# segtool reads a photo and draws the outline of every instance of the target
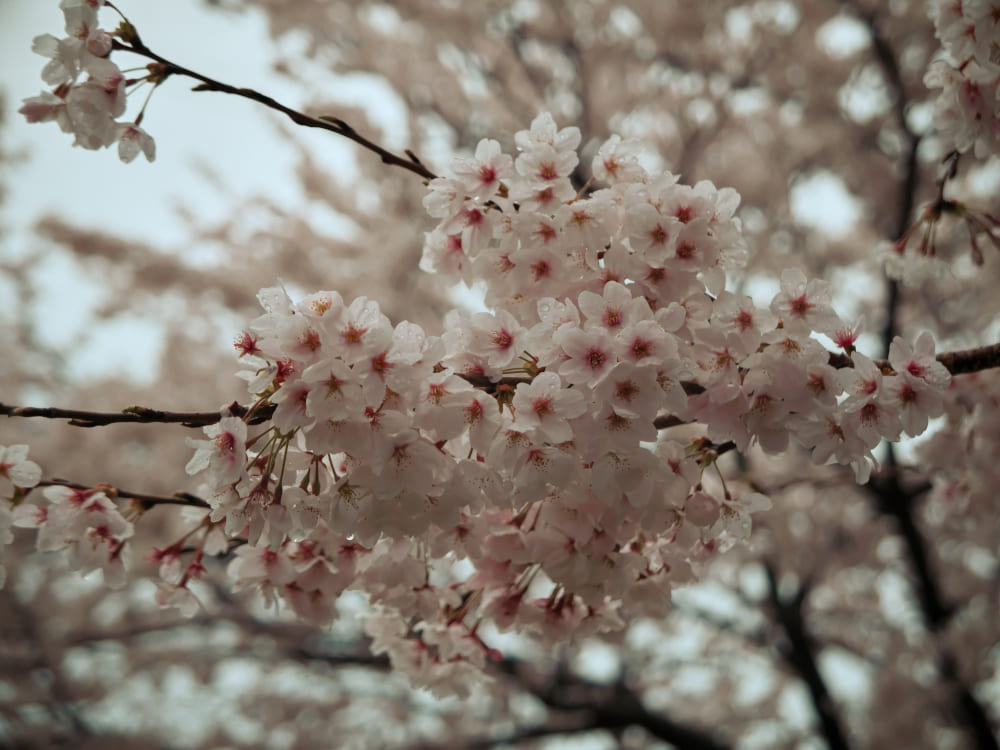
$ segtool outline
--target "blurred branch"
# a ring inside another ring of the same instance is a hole
[[[947,653],[942,656],[939,668],[943,677],[955,686],[958,700],[958,707],[965,718],[965,726],[975,740],[975,747],[981,750],[995,750],[1000,746],[991,721],[982,705],[962,681],[958,673],[954,657]]]
[[[198,496],[185,492],[178,492],[169,497],[151,495],[132,492],[108,485],[91,486],[60,479],[53,479],[39,482],[38,487],[53,486],[61,486],[79,490],[89,490],[94,489],[107,492],[118,497],[135,501],[141,505],[143,510],[147,510],[158,505],[179,505],[210,508],[210,504]]]
[[[640,727],[654,737],[686,750],[727,750],[728,746],[721,743],[711,733],[698,728],[676,722],[646,709],[637,693],[625,684],[624,678],[609,686],[590,683],[573,674],[562,664],[548,680],[542,681],[531,675],[529,665],[507,658],[500,665],[500,669],[516,681],[519,685],[552,709],[584,714],[583,723],[572,732],[602,729],[613,731],[633,726]],[[495,739],[488,747],[500,741]]]
[[[886,472],[884,476],[873,478],[865,487],[873,494],[879,510],[895,520],[906,550],[916,582],[917,596],[925,624],[931,633],[941,633],[956,610],[955,606],[945,600],[933,568],[924,538],[915,522],[913,510],[916,499],[930,487],[925,483],[914,489],[906,489],[900,483],[896,472]],[[954,658],[945,648],[939,648],[940,657],[939,668],[942,676],[954,685],[961,725],[970,732],[980,750],[1000,750],[1000,746],[987,712],[960,678]]]
[[[0,608],[4,613],[4,642],[10,644],[12,634],[11,630],[20,630],[21,645],[27,645],[33,655],[33,669],[42,670],[47,677],[47,691],[51,706],[45,707],[52,718],[54,726],[48,727],[49,735],[48,740],[59,745],[74,746],[95,734],[74,707],[74,697],[65,681],[56,644],[51,643],[44,630],[37,621],[36,613],[30,608],[23,605],[14,592],[0,590]],[[10,747],[29,747],[30,745],[14,744]],[[0,736],[0,743],[4,740],[5,736]],[[7,658],[2,662],[6,668]]]
[[[894,95],[893,110],[897,124],[908,144],[905,153],[904,178],[900,186],[899,201],[891,240],[895,241],[903,237],[910,225],[910,217],[913,211],[918,184],[919,168],[917,156],[920,138],[909,126],[906,119],[906,108],[909,102],[896,53],[876,22],[875,12],[865,13],[852,2],[846,2],[848,6],[868,29],[877,63],[882,70]],[[901,290],[899,281],[887,278],[886,319],[882,335],[883,351],[887,351],[896,333]]]
[[[766,649],[770,644],[770,640],[762,629],[755,627],[748,627],[742,624],[738,620],[724,617],[707,609],[688,604],[682,604],[675,600],[672,604],[673,611],[679,615],[704,624],[723,634],[727,635],[755,649]]]
[[[812,700],[813,706],[819,720],[821,732],[830,750],[848,750],[849,746],[836,711],[836,707],[816,664],[814,653],[817,648],[807,630],[803,613],[803,606],[808,593],[809,585],[803,582],[791,596],[783,597],[779,591],[776,572],[772,564],[767,564],[765,570],[768,582],[769,596],[774,615],[783,632],[786,642],[779,647],[780,654],[806,684]]]
[[[518,687],[534,695],[550,708],[569,713],[564,722],[520,730],[500,738],[482,738],[459,742],[452,738],[442,745],[424,744],[412,748],[486,748],[548,736],[569,735],[598,730],[619,731],[630,726],[641,727],[655,737],[687,750],[729,750],[704,730],[678,723],[648,711],[635,693],[620,682],[613,686],[594,685],[570,673],[565,668],[559,669],[550,682],[539,684],[529,664],[506,658],[498,666]],[[390,670],[389,660],[383,655],[375,656],[368,653],[362,638],[349,650],[328,650],[315,640],[315,631],[298,624],[259,620],[241,607],[238,601],[217,585],[214,590],[225,607],[223,613],[167,622],[132,626],[126,629],[86,633],[70,639],[75,645],[111,640],[126,641],[155,632],[228,621],[240,627],[248,637],[266,636],[274,639],[281,654],[299,661],[323,663],[335,666],[356,666],[381,671]],[[239,653],[245,657],[253,652],[242,649]]]
[[[904,490],[895,474],[888,471],[884,476],[874,476],[866,486],[874,497],[879,511],[895,520],[916,578],[916,587],[921,610],[928,628],[933,632],[940,631],[954,612],[954,606],[945,603],[931,565],[925,542],[914,521],[913,508],[916,497],[931,487],[925,483],[915,490]]]
[[[491,748],[516,746],[523,742],[542,738],[561,737],[567,737],[576,734],[604,729],[600,726],[594,726],[592,722],[587,722],[571,728],[545,725],[523,729],[495,738],[483,738],[461,742],[451,739],[442,744],[426,743],[409,746],[406,750],[442,750],[446,747],[450,750],[487,750]]]

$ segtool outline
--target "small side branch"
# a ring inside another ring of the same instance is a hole
[[[36,486],[40,487],[51,486],[60,486],[78,490],[89,490],[93,489],[102,490],[117,497],[134,501],[145,511],[158,505],[179,505],[206,508],[212,507],[207,501],[193,494],[186,492],[177,492],[170,496],[159,496],[133,492],[114,487],[110,485],[100,485],[96,487],[60,479],[43,480]]]
[[[140,55],[156,62],[160,68],[157,72],[160,83],[171,75],[185,76],[200,82],[194,91],[213,91],[242,97],[261,104],[285,115],[297,125],[330,131],[355,142],[364,148],[377,154],[385,164],[404,168],[430,181],[437,176],[424,165],[412,151],[406,149],[404,157],[393,153],[357,132],[351,125],[338,117],[314,117],[295,110],[253,89],[236,87],[213,79],[170,61],[149,49],[135,32],[131,39],[131,44],[126,44],[114,39],[113,49]]]

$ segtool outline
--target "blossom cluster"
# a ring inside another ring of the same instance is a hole
[[[545,645],[622,628],[633,617],[663,615],[675,587],[696,578],[707,561],[750,536],[753,515],[771,506],[767,497],[724,477],[717,461],[729,450],[781,454],[798,445],[817,463],[849,466],[861,483],[878,467],[874,452],[880,441],[922,434],[932,416],[949,415],[940,453],[973,445],[987,427],[946,392],[952,378],[936,358],[932,336],[893,340],[884,367],[854,349],[860,331],[837,316],[825,283],[788,268],[768,305],[732,291],[731,275],[746,259],[736,190],[645,170],[637,143],[614,136],[597,149],[585,184],[579,176],[581,133],[542,114],[515,136],[516,156],[491,139],[452,163],[451,176],[430,180],[424,206],[438,224],[425,236],[421,267],[446,281],[482,285],[487,312],[450,311],[440,337],[406,321],[392,324],[375,301],[323,290],[294,301],[280,285],[259,292],[263,312],[236,341],[253,406],[223,411],[193,448],[187,471],[202,476],[206,508],[188,508],[182,538],[151,553],[159,568],[158,601],[192,615],[199,607],[191,585],[205,574],[204,556],[226,556],[234,588],[250,590],[317,625],[333,621],[342,592],[361,591],[373,605],[366,626],[374,647],[420,684],[445,693],[466,690],[495,655],[489,629],[526,633]],[[41,76],[54,90],[26,101],[21,111],[31,122],[54,121],[88,150],[118,144],[121,160],[155,156],[152,139],[134,123],[122,122],[128,79],[110,59],[115,36],[97,26],[104,0],[62,0],[67,37],[37,36],[33,49],[49,59]],[[125,583],[135,515],[123,514],[112,488],[81,489],[41,480],[25,446],[0,447],[0,480],[14,489],[0,500],[0,546],[11,543],[13,526],[37,529],[37,549],[64,552],[72,568],[100,571],[112,587]],[[935,3],[938,34],[954,63],[936,62],[926,82],[941,89],[936,122],[962,152],[993,153],[998,143],[998,2]],[[957,495],[993,476],[992,456],[981,450],[965,484],[947,488]],[[816,334],[826,335],[844,354],[833,358]]]
[[[64,553],[71,568],[84,574],[100,570],[106,585],[116,589],[125,585],[128,561],[128,547],[125,542],[133,535],[134,525],[124,517],[107,491],[92,488],[80,489],[58,485],[46,487],[41,491],[46,503],[22,502],[13,509],[14,526],[38,529],[36,547],[40,552],[60,551]]]
[[[0,551],[13,541],[12,527],[37,529],[36,548],[43,552],[62,551],[71,568],[85,574],[100,570],[106,585],[117,588],[125,585],[128,559],[127,541],[133,534],[133,524],[121,514],[114,500],[114,491],[109,488],[74,488],[66,485],[44,483],[41,492],[44,502],[40,504],[28,494],[41,483],[42,471],[37,463],[27,458],[29,450],[26,445],[13,445],[8,447],[0,446]],[[0,587],[4,585],[5,571],[0,564]]]
[[[36,547],[42,552],[63,551],[71,568],[84,573],[101,570],[106,584],[116,589],[126,583],[127,548],[125,542],[133,534],[133,524],[124,518],[107,491],[100,489],[79,489],[57,484],[47,485],[40,491],[46,502],[42,504],[27,500],[28,492],[41,483],[41,467],[27,458],[28,446],[14,445],[7,447],[0,446],[0,487],[8,485],[0,497],[0,550],[13,541],[11,527],[38,528]],[[4,582],[4,569],[0,565],[0,587]]]
[[[954,144],[954,148],[963,153],[972,149],[978,159],[1000,152],[1000,2],[996,0],[933,0],[930,5],[930,14],[947,58],[932,62],[925,77],[925,84],[932,89],[941,89],[935,104],[934,123],[940,134]]]
[[[38,485],[41,478],[41,469],[38,464],[27,458],[29,450],[27,445],[13,445],[9,446],[0,446],[0,552],[13,541],[13,534],[11,530],[15,520],[12,503],[5,500],[9,493],[12,502],[18,502],[25,491]],[[0,588],[4,584],[6,575],[4,567],[0,563]]]
[[[110,58],[115,34],[98,26],[98,12],[105,5],[104,0],[62,0],[60,5],[65,17],[65,35],[62,39],[48,33],[35,37],[32,46],[33,51],[49,59],[42,72],[42,79],[54,89],[25,100],[19,112],[30,122],[56,122],[62,131],[74,134],[74,145],[93,150],[118,145],[119,158],[128,164],[141,152],[149,162],[155,158],[155,142],[139,125],[141,115],[133,121],[120,121],[127,109],[126,88],[133,83]]]
[[[770,506],[767,497],[727,484],[714,466],[723,449],[786,451],[793,440],[810,451],[814,462],[849,464],[862,482],[877,465],[872,451],[881,440],[919,434],[942,409],[941,393],[951,382],[926,333],[912,347],[897,337],[885,371],[853,348],[858,333],[835,315],[826,285],[789,269],[768,308],[726,289],[727,274],[745,255],[735,191],[703,182],[685,186],[672,174],[650,174],[638,163],[638,145],[612,138],[597,151],[591,170],[607,187],[573,185],[580,134],[543,114],[514,138],[520,152],[515,160],[489,139],[453,164],[453,177],[432,179],[425,205],[439,223],[427,235],[422,266],[450,278],[485,284],[488,313],[449,312],[440,338],[407,321],[393,325],[374,301],[325,290],[295,301],[280,287],[261,290],[263,313],[236,341],[254,405],[242,419],[228,413],[198,441],[187,471],[204,474],[210,510],[203,523],[241,541],[228,568],[237,588],[253,589],[318,624],[335,618],[337,597],[347,588],[366,592],[375,607],[367,626],[376,646],[418,683],[447,691],[459,689],[493,654],[479,624],[526,633],[547,644],[622,627],[630,617],[663,613],[673,587],[696,576],[704,562],[749,535],[752,514]],[[852,368],[835,368],[814,333],[823,332],[851,355]],[[669,425],[704,424],[700,438],[669,438]],[[174,568],[171,586],[182,593],[187,579]]]
[[[707,561],[750,535],[752,515],[769,507],[769,498],[725,480],[716,460],[729,449],[784,453],[794,441],[816,462],[850,465],[860,482],[877,466],[873,452],[880,440],[920,434],[939,413],[951,376],[935,358],[933,339],[923,333],[912,347],[897,337],[884,370],[853,348],[859,332],[837,317],[825,284],[789,268],[768,307],[727,289],[728,275],[746,256],[736,192],[705,181],[686,186],[670,173],[651,174],[640,164],[638,144],[612,137],[598,149],[590,166],[596,184],[577,185],[581,133],[542,114],[515,136],[516,159],[490,139],[452,164],[453,176],[431,179],[424,206],[439,223],[426,236],[421,267],[452,281],[483,284],[488,313],[449,312],[441,337],[406,321],[393,325],[375,301],[324,290],[294,301],[281,286],[259,292],[264,312],[236,340],[253,405],[247,410],[224,410],[193,447],[188,473],[203,475],[208,510],[191,509],[182,539],[152,553],[160,571],[157,600],[192,614],[199,606],[190,585],[204,575],[204,555],[227,555],[235,588],[253,590],[318,625],[335,619],[337,598],[348,589],[365,592],[373,606],[366,626],[375,646],[418,683],[445,692],[465,690],[495,654],[481,625],[529,634],[545,645],[622,628],[631,617],[663,614],[674,587],[695,578]],[[101,569],[110,585],[123,583],[133,525],[118,510],[114,491],[53,485],[42,489],[43,505],[16,494],[0,522],[38,529],[39,550],[64,549],[71,564],[84,571]],[[22,488],[30,468],[16,446],[1,467]],[[850,357],[851,367],[838,369],[814,334],[823,332]],[[685,437],[671,437],[670,428],[683,425]]]

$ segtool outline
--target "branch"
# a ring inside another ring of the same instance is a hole
[[[39,623],[38,614],[19,600],[16,594],[9,590],[0,592],[0,607],[4,613],[5,623],[11,626],[5,634],[5,646],[11,635],[10,630],[18,629],[23,640],[19,645],[26,646],[37,668],[46,671],[48,679],[38,685],[52,704],[48,710],[53,720],[63,719],[66,726],[52,726],[52,722],[48,722],[49,741],[64,746],[83,746],[87,739],[95,736],[94,730],[77,710],[78,701],[69,689],[60,656],[53,643]],[[28,747],[27,743],[12,745],[4,744],[0,747]],[[47,708],[36,700],[36,707]],[[11,736],[5,731],[2,738],[7,739]]]
[[[568,738],[576,734],[600,730],[601,726],[595,726],[593,720],[571,727],[556,727],[545,725],[518,730],[497,738],[490,737],[461,741],[451,738],[443,743],[425,743],[409,746],[405,750],[486,750],[497,747],[517,747],[521,743],[543,738]]]
[[[895,473],[889,473],[883,478],[875,478],[865,486],[874,496],[880,511],[894,519],[904,544],[915,577],[919,604],[926,627],[933,633],[941,633],[956,610],[955,606],[945,601],[932,566],[925,541],[913,518],[913,505],[917,497],[929,488],[926,484],[908,491],[902,487]],[[942,676],[953,684],[956,692],[956,701],[962,726],[975,738],[977,748],[984,750],[1000,750],[1000,746],[986,710],[959,677],[954,657],[942,647],[939,668]]]
[[[719,632],[729,636],[757,649],[763,649],[770,646],[770,638],[759,628],[747,628],[740,624],[737,619],[727,619],[709,610],[693,605],[683,605],[676,600],[672,602],[673,611],[682,617],[686,617],[713,628]]]
[[[187,427],[198,428],[217,423],[225,416],[245,417],[253,407],[240,405],[235,401],[221,411],[201,412],[171,412],[140,406],[128,406],[120,412],[99,412],[49,407],[29,407],[0,403],[0,414],[9,417],[67,419],[72,426],[86,427],[104,426],[115,423],[175,423]],[[968,374],[1000,366],[1000,343],[977,348],[939,354],[936,358],[952,374]],[[475,386],[492,389],[502,386],[516,387],[517,383],[530,382],[525,378],[504,378],[496,383],[480,376],[459,375]],[[255,408],[249,424],[259,424],[268,420],[275,409],[271,403]],[[829,353],[829,363],[836,368],[854,367],[853,361],[844,353]],[[653,421],[659,430],[684,423],[671,416],[662,416]],[[704,392],[704,387],[694,382],[682,382],[682,386],[689,395]],[[880,358],[874,362],[885,374],[895,374],[888,361]]]
[[[159,410],[141,406],[128,406],[120,412],[99,412],[49,407],[23,407],[0,403],[0,414],[11,417],[59,419],[68,419],[71,426],[90,427],[104,426],[116,423],[173,423],[192,428],[198,428],[217,423],[226,416],[244,417],[250,412],[250,408],[234,402],[220,411],[202,412],[174,412]],[[268,420],[273,413],[274,405],[267,405],[256,410],[248,424],[258,424]]]
[[[945,603],[931,565],[925,542],[914,521],[912,511],[914,501],[920,491],[904,491],[897,478],[890,474],[884,478],[874,476],[865,487],[873,494],[880,512],[894,519],[905,546],[915,576],[919,603],[927,626],[933,632],[940,631],[954,612],[954,606]],[[921,490],[929,489],[928,485],[922,485]]]
[[[909,144],[906,154],[905,175],[901,188],[896,219],[891,240],[898,241],[903,237],[909,226],[917,188],[919,166],[917,156],[920,137],[911,130],[906,119],[906,109],[909,103],[897,57],[890,43],[876,23],[874,14],[863,14],[855,7],[856,12],[869,30],[876,59],[894,93],[894,113],[898,126],[905,136]],[[896,332],[901,289],[899,281],[887,278],[887,316],[882,335],[883,351],[887,351]]]
[[[210,78],[168,60],[146,47],[132,27],[131,45],[114,40],[113,49],[130,52],[153,60],[161,66],[159,70],[150,72],[158,78],[157,85],[171,75],[183,75],[201,82],[193,91],[214,91],[247,98],[285,115],[298,125],[326,130],[347,138],[378,155],[383,163],[404,168],[428,180],[434,179],[437,175],[427,168],[411,150],[405,150],[406,158],[397,155],[361,135],[344,120],[334,117],[313,117],[288,107],[253,89],[235,87]]]
[[[802,611],[809,587],[803,583],[792,597],[784,598],[779,593],[775,568],[768,563],[765,568],[769,586],[769,596],[775,616],[784,633],[787,642],[778,650],[785,660],[807,685],[819,721],[822,734],[831,750],[848,750],[849,746],[832,698],[819,671],[814,657],[815,645],[807,630]]]
[[[91,486],[60,479],[39,481],[38,487],[53,486],[60,486],[78,490],[89,490],[94,489],[103,490],[117,497],[132,500],[141,505],[144,511],[159,505],[180,505],[207,508],[212,507],[207,501],[193,494],[180,491],[169,497],[151,495],[127,491],[108,485]]]
[[[967,374],[993,368],[1000,367],[1000,343],[971,349],[942,353],[935,357],[952,375]],[[853,361],[844,353],[830,353],[828,363],[837,368],[853,367]],[[886,374],[896,374],[887,359],[878,359],[873,362]]]
[[[959,677],[954,657],[949,654],[945,654],[939,667],[943,677],[955,686],[958,700],[958,708],[964,715],[966,728],[975,740],[975,746],[981,750],[996,750],[1000,747],[991,722],[985,710],[981,704]]]
[[[586,729],[604,729],[612,731],[634,726],[640,727],[656,738],[686,750],[727,750],[728,746],[723,744],[710,733],[698,728],[676,722],[646,709],[638,695],[621,680],[610,686],[596,685],[571,674],[564,668],[560,668],[549,683],[540,685],[530,675],[527,665],[512,659],[506,659],[498,666],[524,689],[539,699],[550,708],[563,711],[582,712],[587,716],[584,721]]]

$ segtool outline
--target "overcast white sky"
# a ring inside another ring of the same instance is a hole
[[[119,232],[146,236],[153,224],[165,243],[182,239],[185,233],[176,226],[168,197],[184,196],[188,204],[210,211],[212,203],[203,201],[206,185],[195,177],[190,164],[200,158],[225,171],[237,196],[267,190],[278,199],[293,198],[294,184],[274,179],[274,172],[288,166],[291,153],[275,136],[273,125],[253,103],[217,94],[190,92],[190,83],[176,78],[158,89],[147,112],[145,125],[158,141],[158,160],[150,166],[141,158],[131,165],[120,165],[114,152],[90,152],[70,147],[71,138],[52,124],[29,125],[13,111],[7,133],[13,144],[31,149],[31,162],[13,176],[17,184],[8,211],[17,217],[49,210],[86,223],[99,223]],[[198,0],[174,0],[170,3],[126,3],[122,6],[151,48],[179,63],[237,85],[255,86],[284,99],[302,96],[286,80],[271,73],[272,48],[261,13],[232,15],[210,12]],[[62,36],[62,17],[57,0],[4,0],[0,10],[0,78],[12,111],[18,109],[21,99],[38,94],[44,87],[39,74],[45,59],[30,52],[31,38],[44,32]],[[115,54],[115,61],[124,67],[142,59]],[[115,20],[111,11],[103,10],[102,21],[109,27]],[[130,114],[137,106],[130,102]]]
[[[193,93],[189,80],[176,78],[159,87],[148,107],[144,126],[157,141],[157,160],[149,165],[141,156],[129,165],[120,164],[115,150],[94,152],[71,147],[71,138],[52,123],[29,125],[17,112],[22,99],[39,94],[45,87],[39,75],[46,60],[30,51],[32,37],[45,33],[63,36],[63,17],[57,0],[0,0],[0,87],[5,91],[8,119],[3,138],[8,149],[26,151],[27,161],[1,176],[9,191],[0,219],[5,231],[0,239],[0,255],[19,257],[33,245],[29,227],[45,214],[57,214],[75,224],[102,228],[119,237],[141,239],[195,258],[201,250],[183,245],[188,232],[176,211],[178,203],[205,220],[227,216],[244,198],[261,193],[286,206],[300,201],[299,183],[290,175],[295,153],[275,125],[283,119],[252,102],[215,93]],[[228,83],[256,88],[295,108],[303,106],[306,90],[271,71],[274,48],[262,13],[225,14],[211,11],[200,0],[174,0],[170,3],[126,2],[120,6],[139,30],[148,46],[169,59]],[[53,345],[88,339],[77,355],[79,375],[96,377],[124,370],[145,380],[154,376],[157,338],[148,321],[126,321],[96,333],[87,329],[86,310],[97,302],[101,286],[83,277],[66,257],[36,270],[54,296],[43,312],[43,333]],[[321,164],[328,163],[342,176],[352,174],[356,147],[326,132],[296,132]],[[223,196],[195,168],[201,162],[225,179],[226,192]],[[114,60],[124,68],[143,65],[143,59],[116,54]],[[130,102],[129,116],[134,116],[147,93],[142,88]],[[105,28],[115,26],[114,12],[106,9],[100,15]],[[5,316],[3,285],[0,278],[0,318]],[[338,85],[350,95],[351,86]]]

